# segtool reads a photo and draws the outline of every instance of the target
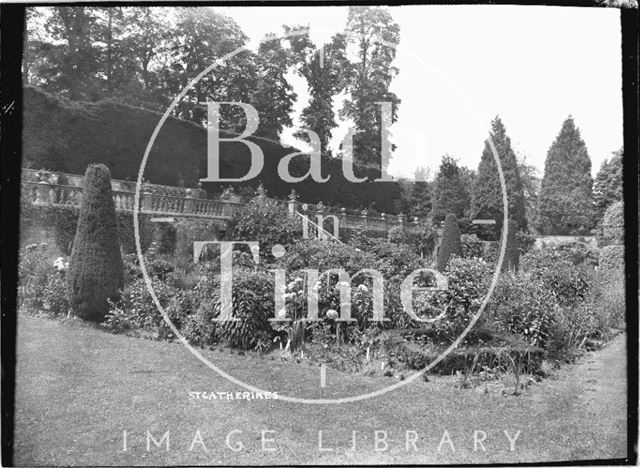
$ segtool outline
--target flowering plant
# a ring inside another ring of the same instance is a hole
[[[65,261],[64,257],[59,257],[53,262],[53,266],[57,269],[58,272],[63,273],[68,269],[69,263],[68,261]]]

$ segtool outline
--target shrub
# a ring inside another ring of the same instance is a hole
[[[223,322],[219,324],[219,335],[226,342],[232,346],[244,349],[250,349],[254,347],[262,340],[272,338],[275,334],[268,319],[275,317],[274,292],[274,282],[272,273],[239,269],[235,269],[233,277],[233,306],[234,316],[240,320]],[[214,309],[220,311],[219,298]]]
[[[118,238],[115,210],[111,189],[111,181],[109,169],[103,165],[90,165],[86,172],[79,220],[68,272],[68,286],[70,306],[75,316],[92,321],[101,321],[110,308],[107,299],[117,299],[117,290],[123,288],[123,266]]]
[[[388,241],[398,244],[406,242],[406,237],[403,228],[399,226],[394,226],[388,231],[387,236]]]
[[[462,249],[460,237],[460,233],[457,221],[456,216],[452,214],[448,214],[445,220],[442,241],[438,252],[437,267],[439,271],[443,271],[446,267],[449,260],[452,255],[462,256]]]
[[[541,281],[546,289],[555,297],[561,306],[569,306],[581,302],[589,291],[593,277],[593,270],[584,265],[574,265],[570,259],[561,251],[553,249],[531,251],[523,257],[522,264],[523,270],[530,273],[532,279]]]
[[[625,262],[625,249],[624,245],[607,245],[601,249],[599,259],[599,266],[601,270],[624,270]]]
[[[158,235],[157,246],[157,253],[162,254],[174,254],[176,247],[176,241],[177,231],[175,226],[171,223],[158,223],[158,226],[156,227]]]
[[[462,256],[465,258],[482,258],[483,250],[483,244],[478,238],[475,234],[462,234],[461,236]]]
[[[153,257],[145,260],[145,266],[147,273],[151,278],[155,277],[162,281],[166,281],[169,276],[176,269],[173,263],[164,258]]]
[[[618,201],[609,206],[604,215],[601,227],[597,235],[598,245],[601,247],[612,244],[624,244],[624,205],[623,201]]]
[[[501,276],[492,296],[488,311],[491,315],[498,330],[521,336],[534,346],[544,347],[548,340],[554,319],[560,308],[554,296],[549,294],[542,281],[533,279],[529,273],[506,273]]]
[[[109,301],[109,310],[104,319],[104,325],[114,331],[122,331],[127,329],[152,331],[158,333],[164,321],[162,316],[148,290],[144,278],[138,278],[125,286],[116,298]],[[160,304],[166,311],[171,300],[179,293],[155,276],[151,281],[153,290]]]
[[[423,257],[431,257],[437,242],[437,234],[432,224],[428,222],[422,222],[416,229],[416,231],[409,236],[410,242],[418,253]]]
[[[536,239],[534,235],[529,232],[530,231],[517,230],[516,239],[517,237],[518,248],[521,256],[528,252],[532,248],[535,243]]]
[[[278,265],[284,268],[288,271],[295,271],[307,268],[314,268],[321,272],[331,268],[343,268],[348,274],[353,274],[357,271],[364,268],[374,268],[378,262],[376,256],[369,252],[365,252],[350,244],[342,244],[331,242],[326,242],[313,239],[303,239],[289,247],[286,254],[279,260]]]
[[[21,204],[21,232],[25,232],[31,226],[52,227],[54,240],[56,245],[64,255],[70,255],[72,250],[73,242],[77,229],[77,223],[80,212],[79,208],[74,206],[36,206],[28,204]],[[124,211],[117,211],[116,216],[118,235],[122,249],[126,253],[136,253],[135,236],[132,212]],[[153,236],[153,224],[150,220],[151,215],[139,214],[139,228],[141,248],[144,253],[151,244]]]
[[[32,312],[38,312],[42,306],[43,294],[50,277],[53,273],[52,265],[46,254],[47,244],[33,244],[25,247],[20,255],[18,269],[18,279],[19,283],[18,294],[19,306],[24,306],[27,311]]]
[[[586,243],[577,241],[557,245],[555,249],[562,257],[568,259],[575,265],[579,265],[583,264],[589,267],[594,267],[598,265],[599,254],[597,250],[590,248]]]
[[[219,239],[219,230],[215,221],[211,221],[187,219],[181,219],[175,223],[176,238],[175,255],[177,265],[180,266],[190,265],[194,263],[193,256],[193,245],[194,241],[214,241]],[[207,259],[215,255],[216,250],[210,248],[203,251],[202,255]]]
[[[260,246],[260,257],[270,260],[274,258],[271,253],[272,246],[276,244],[286,246],[296,243],[302,235],[302,221],[290,215],[286,207],[279,204],[274,200],[266,197],[256,196],[243,209],[234,213],[232,221],[231,238],[235,240],[258,241]]]
[[[42,307],[44,312],[51,317],[66,315],[69,310],[69,302],[67,294],[67,284],[65,276],[63,272],[58,272],[49,276],[48,280],[42,292]]]
[[[472,317],[478,310],[487,292],[491,273],[486,263],[481,259],[467,259],[452,257],[444,273],[448,280],[448,289],[434,296],[433,303],[441,311],[446,309],[446,313],[443,319],[434,322],[438,337],[451,341],[457,338],[468,325]]]
[[[519,263],[519,250],[517,236],[517,224],[511,219],[509,218],[505,252],[501,268],[502,271],[513,270],[517,270]]]

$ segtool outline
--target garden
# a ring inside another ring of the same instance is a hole
[[[248,354],[285,363],[329,366],[337,371],[381,379],[402,380],[429,365],[460,336],[481,306],[495,272],[499,242],[487,243],[471,233],[462,234],[456,215],[448,214],[440,231],[427,224],[412,233],[394,227],[385,239],[360,230],[341,233],[345,243],[303,238],[299,219],[289,214],[286,207],[259,193],[233,219],[224,240],[260,242],[259,263],[246,246],[238,245],[233,249],[232,310],[238,321],[218,321],[222,310],[220,251],[215,246],[203,251],[197,263],[193,261],[193,241],[202,240],[210,225],[186,221],[154,228],[144,221],[140,227],[146,249],[155,235],[155,248],[145,250],[144,264],[158,300],[177,329],[192,346],[243,355]],[[577,239],[558,245],[539,248],[510,221],[504,260],[493,294],[479,320],[459,345],[422,378],[426,381],[435,374],[455,375],[458,388],[482,388],[504,395],[520,395],[530,383],[553,373],[562,363],[574,361],[583,351],[597,349],[625,328],[623,229],[619,228],[622,218],[622,201],[608,208],[598,235],[598,250]],[[109,170],[100,164],[87,169],[81,209],[71,217],[57,216],[56,246],[40,243],[23,246],[20,253],[19,313],[57,319],[78,318],[104,331],[144,339],[173,341],[177,338],[153,302],[130,238],[132,229],[113,206]],[[406,314],[401,285],[413,270],[425,269],[413,279],[414,289],[434,286],[436,270],[448,279],[447,289],[413,292],[410,300],[416,317]],[[377,288],[382,292],[384,320],[373,320]],[[274,270],[284,271],[284,292],[277,289]],[[383,275],[382,285],[370,275],[356,272],[374,269]],[[275,291],[284,294],[284,306],[276,310]],[[317,320],[311,320],[315,309],[310,306],[317,297]],[[331,269],[343,269],[351,282]],[[319,278],[309,271],[329,272]],[[347,305],[351,320],[343,320]],[[437,246],[436,255],[423,255]]]

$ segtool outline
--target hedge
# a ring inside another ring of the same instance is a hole
[[[70,255],[75,234],[80,210],[74,206],[62,206],[21,204],[21,233],[31,228],[44,227],[51,227],[54,231],[54,241],[56,245],[64,255]],[[136,252],[133,218],[133,213],[125,211],[116,211],[116,219],[120,244],[125,254]],[[153,224],[150,220],[152,215],[139,214],[141,247],[143,252],[147,250],[153,239]]]
[[[624,270],[625,260],[625,250],[624,245],[609,245],[602,248],[600,252],[599,263],[600,270],[614,270],[619,269]]]
[[[108,100],[96,102],[73,102],[44,92],[32,86],[25,86],[23,98],[23,156],[26,167],[82,174],[90,163],[103,163],[110,168],[113,178],[135,181],[149,139],[161,117],[159,113]],[[251,137],[247,139],[257,144],[263,149],[265,163],[261,174],[246,183],[236,183],[237,188],[249,186],[255,188],[261,181],[270,196],[284,198],[295,188],[302,202],[314,203],[321,201],[329,205],[341,204],[350,207],[364,207],[387,213],[397,213],[401,206],[401,189],[396,182],[374,182],[353,183],[346,180],[342,174],[341,159],[322,156],[323,176],[332,176],[325,184],[308,179],[294,184],[283,182],[277,173],[277,164],[284,156],[298,150],[261,138]],[[156,184],[178,185],[182,179],[186,186],[195,187],[199,179],[206,176],[207,135],[205,128],[191,122],[169,117],[164,124],[150,153],[143,177]],[[247,173],[250,163],[249,149],[241,142],[227,142],[220,145],[220,174],[222,178],[240,177]],[[293,175],[302,175],[309,168],[309,156],[300,156],[293,159],[290,170]],[[359,177],[376,178],[380,171],[372,167],[354,166],[354,173]],[[203,183],[204,187],[209,193],[220,192],[229,183]],[[221,131],[221,137],[233,136]]]
[[[67,274],[67,284],[70,307],[74,315],[85,320],[101,322],[109,310],[108,299],[117,300],[118,292],[124,285],[124,269],[118,237],[115,206],[112,194],[110,173],[106,165],[90,165],[86,172],[79,217]]]

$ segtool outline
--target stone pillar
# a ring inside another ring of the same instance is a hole
[[[295,215],[298,209],[297,195],[294,189],[293,188],[287,200],[288,211],[291,216]]]

